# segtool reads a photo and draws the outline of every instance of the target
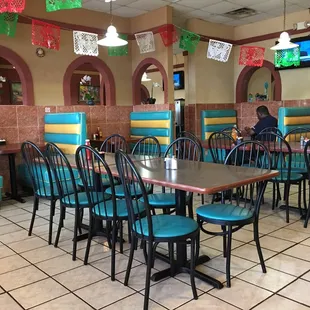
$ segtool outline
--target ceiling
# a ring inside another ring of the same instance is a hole
[[[283,15],[283,0],[116,0],[112,2],[113,6],[113,14],[122,17],[134,17],[167,5],[174,7],[174,23],[181,26],[184,25],[185,21],[190,18],[197,18],[212,22],[234,26],[247,24]],[[83,8],[96,11],[109,12],[110,4],[105,2],[105,0],[83,0]],[[291,13],[304,10],[310,7],[310,0],[287,0],[287,13]],[[245,7],[255,9],[255,15],[241,18],[234,18],[223,15],[230,11]]]

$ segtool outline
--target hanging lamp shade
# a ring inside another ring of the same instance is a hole
[[[290,37],[288,33],[284,31],[285,32],[282,32],[279,39],[278,38],[278,43],[274,46],[269,49],[273,50],[281,50],[290,49],[298,47],[298,44],[293,43],[290,41]]]
[[[112,25],[110,25],[107,30],[105,37],[97,42],[98,44],[98,45],[110,47],[115,47],[127,45],[129,43],[125,40],[120,38],[115,27]]]
[[[143,73],[141,81],[143,82],[147,82],[152,80],[148,77],[146,72],[144,73]]]

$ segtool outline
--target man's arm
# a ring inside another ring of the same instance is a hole
[[[254,130],[253,129],[249,127],[245,127],[245,129],[244,129],[247,134],[247,135],[252,136],[256,134]]]

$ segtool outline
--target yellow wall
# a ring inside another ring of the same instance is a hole
[[[282,82],[282,100],[306,99],[310,99],[310,89],[309,84],[310,72],[310,68],[302,68],[304,69],[283,70],[279,71]],[[235,27],[235,39],[243,39],[252,36],[256,36],[283,30],[283,16],[247,25]],[[309,14],[307,10],[290,14],[287,15],[286,29],[291,29],[294,23],[309,20]],[[275,39],[271,40],[269,40],[252,43],[250,45],[265,47],[266,48],[265,55],[265,59],[273,63],[274,63],[274,52],[269,48],[275,44]],[[237,80],[240,73],[244,66],[239,66],[238,59],[240,51],[240,47],[235,47],[234,60],[235,65],[234,70],[234,84],[236,85]],[[293,36],[291,37],[299,37],[310,34],[306,33]]]
[[[249,82],[248,88],[248,92],[246,93],[250,94],[251,93],[255,98],[255,94],[258,93],[261,95],[265,95],[265,90],[264,85],[266,81],[269,85],[267,94],[269,99],[272,100],[271,83],[271,74],[269,69],[265,68],[260,68],[256,71],[255,71],[251,78]]]

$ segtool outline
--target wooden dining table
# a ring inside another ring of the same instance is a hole
[[[165,170],[164,158],[158,158],[143,160],[133,160],[136,168],[142,179],[146,183],[175,189],[176,201],[176,215],[186,216],[186,193],[189,192],[204,194],[212,194],[257,182],[265,182],[274,177],[278,176],[279,172],[270,170],[241,167],[201,162],[195,162],[183,160],[177,160],[178,169],[174,170]],[[175,274],[182,273],[189,273],[189,264],[187,256],[186,244],[177,244],[176,261]],[[199,271],[195,271],[195,276],[204,281],[219,289],[223,287],[221,282]],[[157,281],[170,276],[170,268],[152,274],[152,280]],[[202,264],[211,259],[207,256],[200,256],[197,264]],[[110,167],[112,173],[115,177],[119,176],[116,166],[114,165]]]

